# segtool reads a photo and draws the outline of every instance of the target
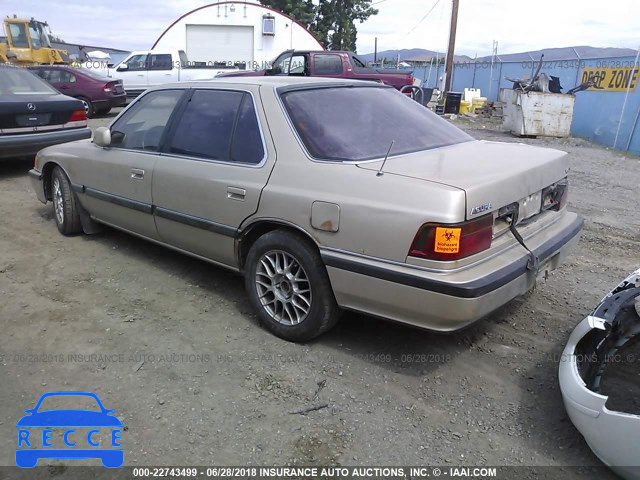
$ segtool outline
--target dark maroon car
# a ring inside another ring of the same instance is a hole
[[[116,80],[106,77],[87,69],[82,69],[61,65],[40,65],[29,68],[63,94],[79,99],[83,102],[87,116],[91,117],[108,113],[114,107],[126,105],[126,93],[123,86],[122,80]]]

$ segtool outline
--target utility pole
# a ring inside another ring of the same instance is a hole
[[[457,23],[459,4],[459,0],[453,0],[450,28],[448,47],[446,59],[445,72],[445,79],[444,92],[450,91],[453,72],[453,64],[455,43]]]
[[[374,63],[377,63],[377,37],[375,37],[374,50]]]

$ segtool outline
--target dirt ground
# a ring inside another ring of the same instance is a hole
[[[570,208],[587,218],[581,241],[566,263],[533,291],[462,332],[444,337],[348,312],[334,330],[309,344],[295,345],[278,339],[260,328],[248,304],[240,276],[113,230],[94,236],[62,237],[55,227],[52,206],[38,203],[26,174],[32,162],[0,162],[0,446],[0,465],[14,465],[16,422],[47,390],[82,390],[94,392],[124,422],[125,465],[476,465],[588,466],[600,464],[565,414],[557,381],[558,358],[572,328],[595,306],[604,294],[640,264],[639,159],[574,139],[518,139],[502,132],[495,121],[459,119],[454,122],[478,138],[555,147],[571,153]],[[290,413],[325,402],[328,407],[303,415]],[[564,478],[589,476],[567,468]],[[92,120],[93,126],[107,123],[109,119]]]

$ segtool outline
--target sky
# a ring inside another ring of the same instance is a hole
[[[532,2],[513,0],[460,0],[456,54],[474,56],[491,55],[493,40],[498,41],[498,54],[514,53],[544,48],[586,45],[600,47],[623,47],[637,49],[640,45],[640,36],[637,24],[640,13],[640,0],[536,0]],[[53,34],[68,42],[132,50],[148,49],[167,26],[178,17],[192,9],[213,2],[200,0],[112,0],[104,1],[66,0],[62,2],[47,0],[2,0],[0,14],[30,17],[49,22]],[[409,48],[422,48],[441,51],[446,50],[452,0],[373,0],[380,12],[362,24],[358,24],[358,52],[364,54],[374,52],[374,38],[378,37],[378,51]]]

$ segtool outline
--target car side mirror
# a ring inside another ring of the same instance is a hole
[[[128,65],[126,64],[121,64],[116,70],[120,72],[121,71],[127,71],[128,69]]]
[[[266,75],[278,75],[282,74],[282,70],[280,66],[275,66],[271,68],[266,70]]]
[[[94,131],[93,138],[93,143],[101,147],[106,147],[111,145],[112,141],[112,137],[110,129],[107,127],[99,127]]]

